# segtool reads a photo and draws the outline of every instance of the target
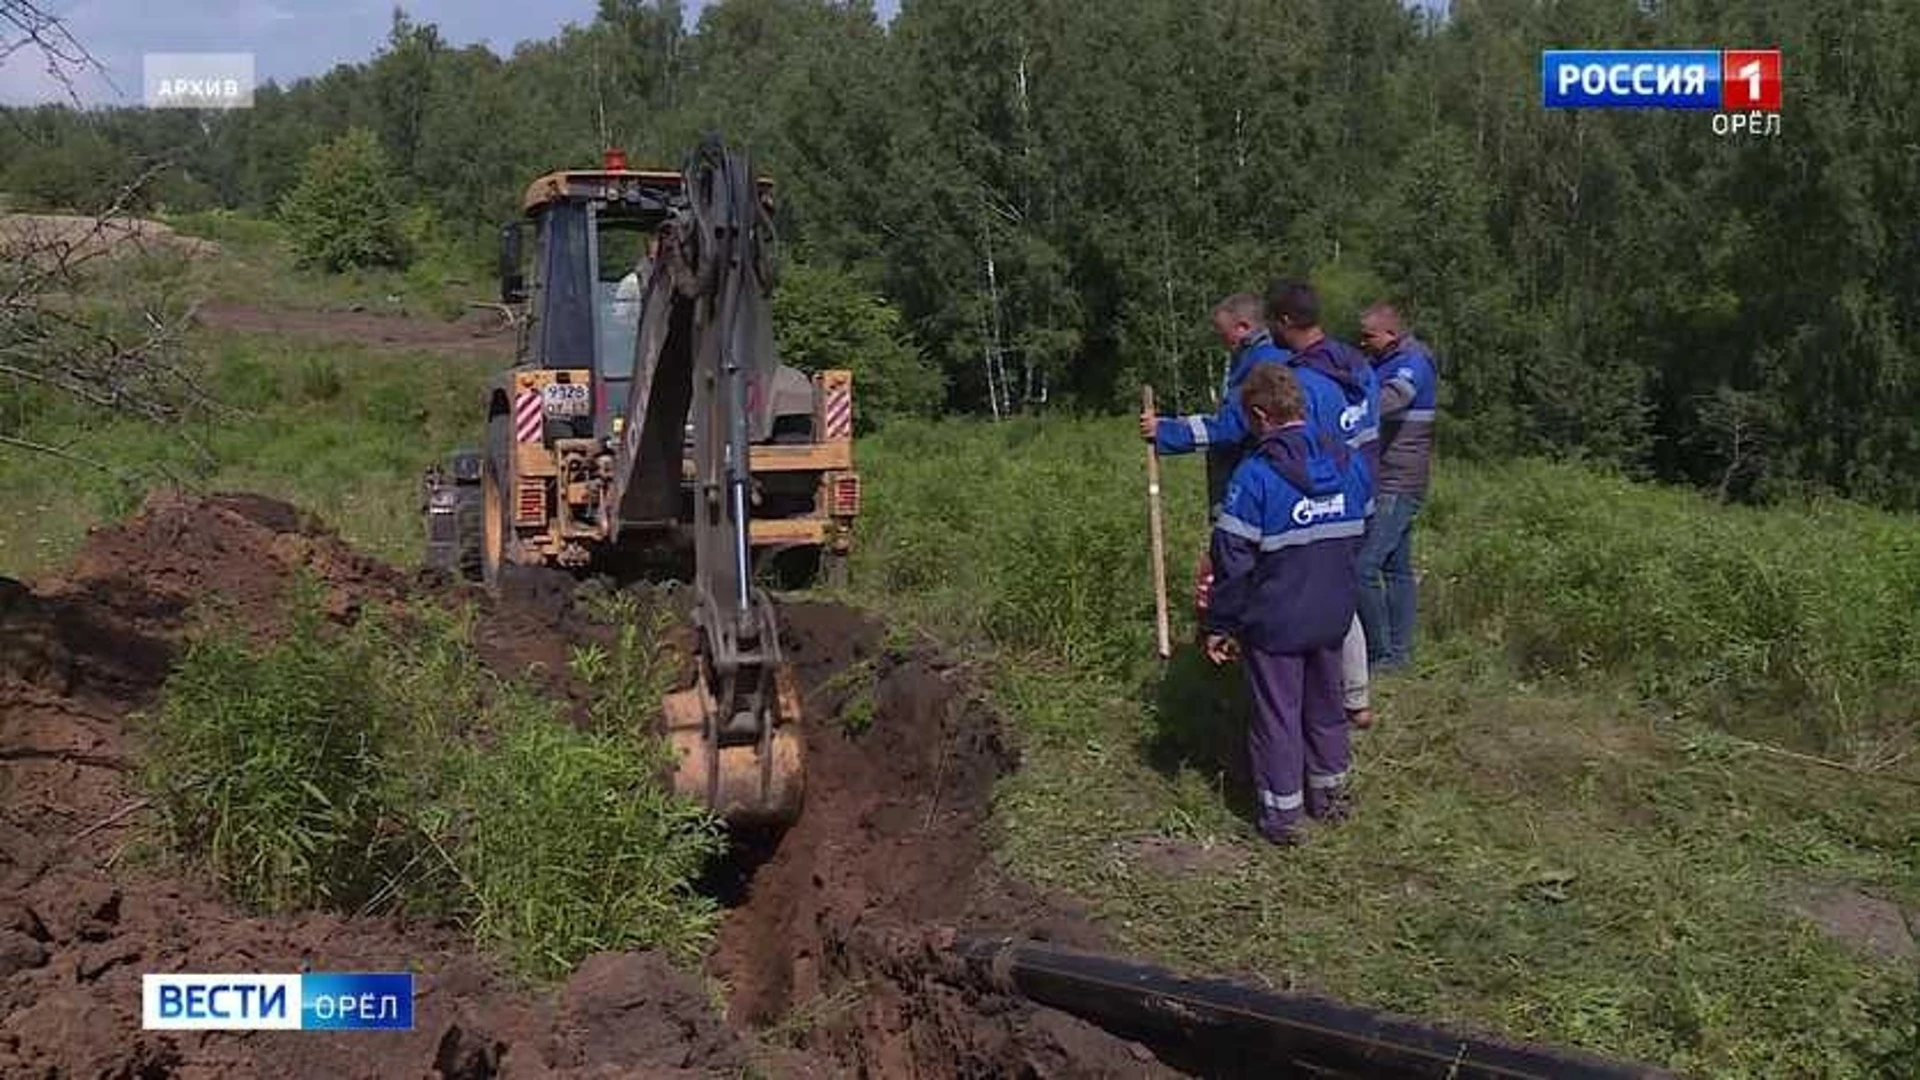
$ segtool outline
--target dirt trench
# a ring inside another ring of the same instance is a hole
[[[806,691],[807,794],[802,818],[771,848],[746,853],[751,875],[710,960],[709,970],[728,985],[730,1015],[745,1025],[776,1025],[799,1045],[865,1077],[1172,1076],[1146,1048],[1124,1042],[1070,1016],[990,994],[948,977],[930,953],[946,930],[976,929],[1034,937],[1083,948],[1099,948],[1103,937],[1079,916],[993,871],[987,855],[992,784],[1018,763],[995,715],[967,685],[965,670],[930,647],[889,648],[881,625],[846,607],[797,603],[784,609],[785,646]]]
[[[279,632],[285,597],[301,572],[317,580],[328,616],[345,623],[374,606],[462,595],[370,560],[285,503],[252,496],[160,497],[124,523],[94,532],[69,568],[30,587],[0,578],[0,1077],[553,1077],[858,1076],[919,1078],[1144,1076],[1169,1073],[1148,1052],[1064,1015],[949,981],[928,949],[944,927],[979,927],[1098,947],[1092,926],[992,871],[986,838],[992,782],[1016,763],[996,718],[968,687],[964,671],[928,647],[888,648],[882,626],[851,610],[817,603],[786,607],[787,646],[807,692],[808,799],[801,821],[780,838],[751,838],[710,883],[732,906],[708,969],[729,991],[724,1019],[700,979],[647,952],[592,956],[552,993],[517,987],[450,926],[319,913],[268,919],[242,913],[209,882],[137,857],[144,810],[131,775],[140,762],[128,715],[152,703],[194,620],[211,611],[265,635]],[[304,963],[321,970],[415,970],[415,1029],[381,1034],[145,1032],[139,1026],[142,971],[298,971]],[[481,655],[502,672],[535,668],[579,709],[585,697],[564,675],[567,645],[605,634],[581,615],[572,586],[549,584],[504,599],[484,620]]]

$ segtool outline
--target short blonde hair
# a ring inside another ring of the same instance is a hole
[[[1285,424],[1302,419],[1304,415],[1304,400],[1297,381],[1291,371],[1284,364],[1268,362],[1258,364],[1249,372],[1241,389],[1241,404],[1251,418],[1253,409],[1257,407],[1272,423]]]
[[[1225,314],[1254,326],[1262,326],[1264,317],[1263,303],[1259,297],[1251,293],[1242,292],[1231,295],[1221,300],[1214,308],[1214,315]]]

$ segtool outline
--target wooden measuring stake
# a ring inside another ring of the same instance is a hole
[[[1148,494],[1152,556],[1152,572],[1156,606],[1158,655],[1163,659],[1171,657],[1170,624],[1165,565],[1165,549],[1159,467],[1156,441],[1149,438],[1147,442]],[[1151,385],[1143,385],[1142,398],[1142,412],[1154,413],[1154,399]]]

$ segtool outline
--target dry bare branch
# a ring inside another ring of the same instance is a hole
[[[41,219],[11,217],[0,237],[0,373],[19,392],[34,386],[92,412],[137,418],[167,427],[205,465],[214,459],[182,422],[191,417],[224,410],[197,378],[179,344],[193,311],[168,316],[164,296],[159,308],[134,306],[134,312],[107,312],[92,293],[93,271],[143,247],[143,224],[128,216],[138,197],[171,163],[163,160],[150,163],[77,233],[64,220],[43,228]],[[0,0],[0,63],[35,54],[78,106],[73,76],[86,69],[106,79],[105,70],[57,17],[32,0]],[[120,471],[73,448],[80,440],[56,444],[32,428],[32,417],[24,415],[0,434],[0,446],[42,454],[120,475]],[[129,314],[140,330],[123,334],[114,327],[115,316]]]
[[[33,55],[43,64],[48,75],[64,89],[71,103],[78,107],[80,103],[72,76],[83,70],[91,71],[113,87],[112,81],[106,70],[71,33],[61,19],[28,0],[0,0],[0,64],[14,61],[17,54]]]
[[[0,445],[16,448],[54,457],[91,468],[124,479],[128,478],[126,474],[110,465],[51,445],[0,434]]]
[[[167,164],[154,163],[120,189],[108,207],[92,218],[62,221],[37,229],[36,219],[14,218],[0,240],[0,377],[19,394],[31,386],[81,408],[84,414],[134,418],[163,427],[204,467],[213,463],[213,455],[189,429],[187,420],[232,412],[206,389],[181,343],[195,311],[173,302],[170,277],[154,280],[161,294],[144,303],[124,292],[105,296],[98,276],[144,254],[142,224],[127,215],[141,191]],[[56,445],[27,415],[10,424],[0,420],[0,444],[116,472],[68,445]],[[162,464],[154,463],[145,468],[172,476]]]

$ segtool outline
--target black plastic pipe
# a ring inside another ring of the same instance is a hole
[[[1122,959],[1007,938],[960,935],[952,946],[973,977],[1003,992],[1013,992],[1155,1047],[1167,1063],[1210,1076],[1281,1076],[1292,1074],[1381,1077],[1430,1077],[1457,1080],[1611,1080],[1672,1076],[1662,1071],[1567,1050],[1515,1044],[1454,1034],[1404,1018],[1305,996],[1264,991],[1221,980],[1188,978],[1167,970]]]

